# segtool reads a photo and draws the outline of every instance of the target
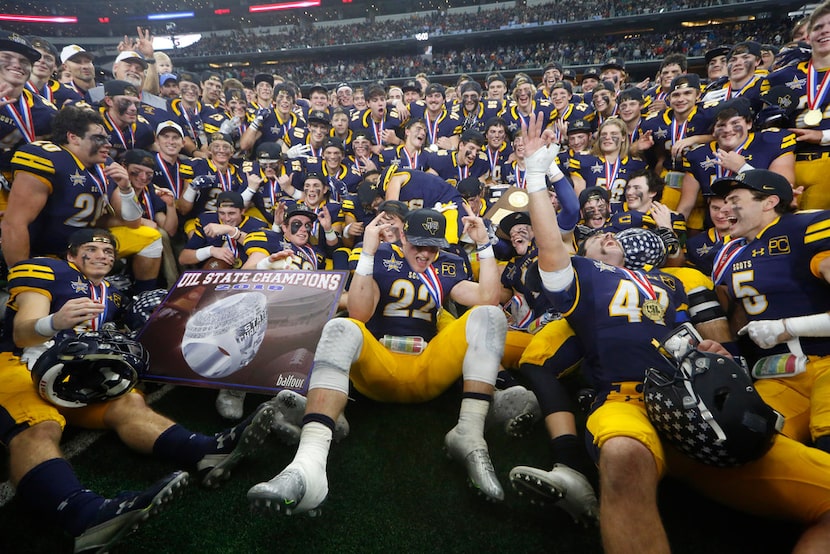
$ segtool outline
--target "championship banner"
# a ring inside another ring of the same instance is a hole
[[[315,350],[325,324],[335,315],[347,274],[339,271],[274,271],[225,270],[221,271],[185,271],[142,330],[139,340],[150,354],[150,372],[142,379],[198,387],[234,389],[263,394],[275,394],[283,388],[306,393]]]

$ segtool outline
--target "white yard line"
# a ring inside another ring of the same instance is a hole
[[[71,440],[66,443],[61,445],[65,460],[70,460],[83,452],[96,442],[96,441],[108,431],[85,431],[77,435]],[[3,507],[14,495],[14,487],[7,481],[0,484],[0,507]],[[165,385],[156,391],[146,396],[147,403],[151,405],[157,401],[173,389],[173,385]]]

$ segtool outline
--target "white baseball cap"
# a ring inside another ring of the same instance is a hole
[[[163,132],[168,129],[172,129],[179,133],[184,138],[184,133],[182,127],[174,121],[170,120],[167,120],[160,123],[157,127],[156,132],[156,136],[160,135]]]
[[[77,55],[82,54],[90,58],[90,60],[94,60],[94,56],[88,52],[80,46],[75,44],[71,44],[63,48],[60,55],[61,63],[64,63],[72,58]]]
[[[132,60],[137,61],[141,64],[144,69],[147,69],[148,64],[143,56],[139,53],[135,51],[129,50],[125,50],[118,54],[115,60],[115,63],[128,60]]]

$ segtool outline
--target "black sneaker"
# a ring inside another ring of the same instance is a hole
[[[136,529],[151,516],[160,512],[163,506],[178,496],[189,483],[189,473],[177,470],[144,491],[138,492],[132,491],[122,492],[114,498],[106,500],[101,506],[93,523],[82,534],[75,538],[74,551],[76,553],[97,549],[97,553],[108,552],[112,546]]]
[[[205,455],[197,464],[197,469],[202,480],[202,485],[209,488],[214,488],[230,477],[230,471],[243,459],[255,451],[265,440],[269,433],[275,413],[274,407],[267,402],[260,405],[251,416],[235,427],[217,434],[216,438],[217,446],[216,450]]]

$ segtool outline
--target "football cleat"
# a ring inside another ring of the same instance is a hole
[[[94,550],[98,553],[108,552],[110,548],[137,528],[150,517],[161,511],[165,505],[181,494],[190,481],[188,472],[177,471],[169,475],[142,492],[122,492],[112,499],[105,500],[100,507],[93,523],[74,540],[74,553]]]
[[[542,418],[541,410],[535,394],[523,386],[518,385],[502,390],[495,390],[486,421],[486,427],[498,426],[504,429],[509,436],[519,437],[527,435],[531,431],[534,424]]]
[[[458,424],[445,437],[445,447],[447,454],[450,458],[463,464],[467,471],[470,485],[489,500],[501,502],[504,498],[504,493],[497,477],[489,455],[487,444],[483,437],[465,433],[464,427]]]
[[[551,504],[566,511],[578,523],[588,525],[596,523],[598,518],[598,504],[595,492],[587,478],[581,473],[563,464],[555,464],[552,470],[548,471],[526,466],[517,466],[510,471],[509,478],[513,487],[520,496],[529,495],[531,504],[546,505]]]
[[[227,389],[221,389],[218,393],[215,404],[218,412],[223,418],[233,420],[238,420],[242,418],[244,414],[244,404],[246,393],[242,391]]]
[[[318,471],[307,471],[304,465],[293,462],[271,480],[257,484],[248,491],[247,496],[253,509],[271,510],[288,515],[293,515],[305,513],[313,517],[320,514],[319,506],[326,500],[328,492],[328,485],[326,473],[322,468]]]
[[[285,389],[279,392],[275,399],[277,410],[282,417],[275,417],[273,429],[279,438],[290,445],[298,443],[307,402],[305,397],[294,391]],[[336,420],[333,435],[334,442],[338,442],[349,435],[350,427],[343,413]]]
[[[269,403],[263,403],[256,409],[254,413],[241,423],[233,428],[216,434],[216,449],[203,457],[197,464],[197,469],[202,480],[202,485],[209,488],[214,488],[230,477],[230,471],[243,459],[252,453],[262,444],[269,434],[275,411]]]

